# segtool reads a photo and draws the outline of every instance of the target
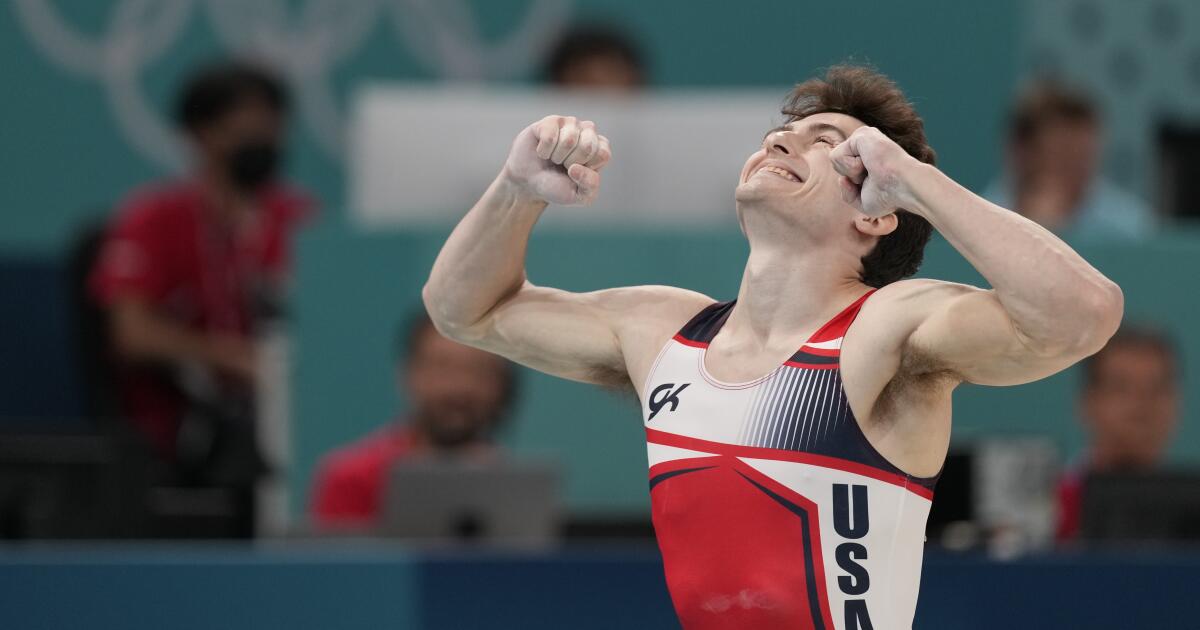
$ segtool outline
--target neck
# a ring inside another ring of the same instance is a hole
[[[255,200],[253,195],[248,195],[235,188],[221,168],[210,165],[200,170],[197,179],[203,190],[207,205],[217,223],[225,227],[233,227],[239,224],[244,218],[252,213]]]
[[[1090,451],[1087,459],[1088,469],[1092,472],[1129,471],[1139,471],[1150,470],[1155,467],[1153,459],[1141,454],[1129,453],[1118,448],[1108,448],[1097,446]]]
[[[826,321],[869,289],[858,277],[859,261],[848,253],[812,248],[800,254],[795,247],[759,245],[752,245],[738,295],[738,302],[725,327],[732,335],[750,340],[761,346],[792,343],[799,334],[813,332],[812,328]]]

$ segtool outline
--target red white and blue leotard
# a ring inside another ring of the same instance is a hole
[[[647,378],[642,405],[647,437],[653,520],[664,562],[669,590],[682,624],[687,630],[746,629],[881,630],[910,629],[917,600],[926,523],[936,479],[911,477],[887,461],[868,442],[849,407],[839,368],[840,341],[870,293],[866,294],[817,331],[789,360],[764,377],[745,383],[723,383],[705,372],[704,353],[734,307],[732,302],[712,304],[695,316],[662,350]]]

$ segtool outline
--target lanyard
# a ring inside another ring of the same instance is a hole
[[[263,245],[261,235],[262,208],[257,208],[250,224],[234,226],[231,231],[216,226],[211,215],[212,209],[202,197],[195,205],[196,234],[199,269],[200,295],[204,317],[204,325],[209,331],[243,333],[249,330],[249,294],[252,282],[256,275],[252,265]]]

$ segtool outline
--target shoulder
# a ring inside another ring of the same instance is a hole
[[[989,293],[989,291],[965,284],[931,279],[918,278],[894,282],[879,289],[865,302],[860,312],[860,319],[884,318],[905,320],[910,319],[920,320],[935,310],[958,298],[968,295]]]
[[[331,482],[348,482],[372,476],[409,448],[411,440],[406,430],[389,427],[383,427],[351,443],[335,449],[323,457],[319,466],[322,477]]]
[[[965,296],[986,295],[987,291],[969,285],[930,279],[911,279],[895,282],[879,289],[867,299],[854,322],[847,331],[841,347],[840,363],[845,379],[844,385],[853,407],[863,414],[862,418],[878,419],[897,413],[897,409],[924,410],[934,414],[958,381],[939,368],[924,350],[914,345],[924,324],[933,318],[943,316]]]
[[[986,291],[977,287],[966,284],[926,278],[913,278],[892,283],[880,288],[867,302],[864,309],[873,302],[877,304],[905,305],[910,307],[933,304],[967,294]]]
[[[127,226],[161,226],[179,221],[186,217],[189,211],[195,204],[197,196],[193,188],[182,182],[159,182],[139,186],[126,195],[120,204],[117,217],[119,224]]]
[[[183,187],[177,184],[161,183],[137,188],[126,196],[113,216],[108,220],[103,245],[93,272],[98,283],[109,284],[120,284],[123,288],[153,293],[166,289],[168,270],[181,249],[177,246],[192,227],[191,213]]]
[[[671,286],[659,285],[642,285],[601,290],[591,293],[608,308],[615,311],[625,311],[631,307],[640,306],[661,314],[670,315],[684,313],[692,314],[714,303],[714,299],[698,292]]]
[[[918,327],[932,316],[948,309],[965,296],[990,294],[990,291],[959,283],[920,278],[894,282],[879,289],[863,304],[854,324],[847,333],[847,337],[854,340],[846,345],[851,347],[864,345],[877,349],[901,351]]]
[[[1145,201],[1131,192],[1105,179],[1097,183],[1091,195],[1085,212],[1087,220],[1101,224],[1108,230],[1116,235],[1137,237],[1146,235],[1154,226],[1154,213]]]
[[[1107,209],[1123,211],[1139,215],[1153,213],[1148,204],[1141,198],[1130,191],[1103,177],[1095,186],[1094,193],[1096,202]]]
[[[713,299],[698,292],[656,284],[603,290],[589,295],[600,302],[624,357],[624,372],[639,394],[656,357],[671,338],[701,311],[717,302]]]
[[[664,285],[643,285],[603,290],[591,294],[605,311],[609,312],[619,331],[634,332],[649,332],[660,334],[668,329],[671,335],[702,310],[716,303],[714,299],[698,292]]]

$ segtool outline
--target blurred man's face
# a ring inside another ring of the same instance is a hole
[[[1094,122],[1062,120],[1048,122],[1023,146],[1016,147],[1014,153],[1016,161],[1014,169],[1022,184],[1033,186],[1043,186],[1062,190],[1066,195],[1074,197],[1081,195],[1086,191],[1097,169],[1101,150],[1100,131]]]
[[[251,99],[242,103],[202,129],[198,130],[193,139],[202,160],[212,168],[226,176],[235,187],[246,192],[252,192],[275,177],[279,165],[283,131],[283,121],[278,112],[261,100]]]
[[[505,393],[505,365],[500,357],[445,339],[430,326],[421,337],[411,356],[403,377],[414,412],[413,420],[419,430],[435,447],[448,449],[488,440],[490,432],[499,416]]]
[[[1143,468],[1155,466],[1161,462],[1178,421],[1178,388],[1170,359],[1153,346],[1142,344],[1126,344],[1106,349],[1098,364],[1095,383],[1085,391],[1082,403],[1085,428],[1090,432],[1092,455],[1118,467]]]

